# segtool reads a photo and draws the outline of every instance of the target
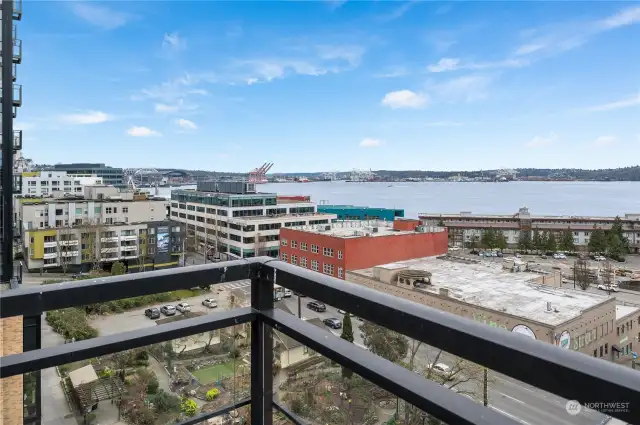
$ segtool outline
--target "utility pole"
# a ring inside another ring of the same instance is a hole
[[[485,407],[487,407],[489,403],[488,402],[488,370],[485,366],[484,370],[483,395],[483,403]]]
[[[14,190],[13,173],[13,158],[14,154],[13,127],[13,78],[12,74],[13,64],[13,16],[14,2],[10,0],[2,0],[2,135],[2,159],[1,182],[2,189],[1,193],[2,215],[2,235],[1,233],[2,255],[1,261],[2,267],[0,282],[5,283],[10,282],[13,276],[13,194]]]
[[[204,264],[208,263],[207,262],[207,257],[209,249],[208,246],[208,223],[206,223],[206,214],[204,219],[205,221],[204,225],[205,233],[205,239],[204,250]]]

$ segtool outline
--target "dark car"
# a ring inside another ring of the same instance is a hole
[[[150,319],[156,319],[160,318],[161,314],[159,309],[157,308],[150,308],[145,310],[145,316],[146,316]]]
[[[328,318],[323,320],[323,323],[327,326],[333,329],[340,329],[342,326],[342,324],[340,320],[336,318]]]
[[[308,303],[307,306],[310,310],[313,310],[319,312],[324,312],[326,311],[326,307],[325,304],[322,303],[317,301],[312,301]]]

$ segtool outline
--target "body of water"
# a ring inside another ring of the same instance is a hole
[[[315,183],[279,183],[258,185],[260,192],[273,192],[283,195],[309,195],[315,203],[326,202],[332,204],[348,204],[364,206],[405,209],[405,217],[417,217],[420,212],[441,213],[457,213],[464,211],[475,213],[508,214],[515,214],[520,207],[528,207],[533,215],[544,215],[622,216],[626,213],[640,213],[640,182],[519,182],[497,183],[458,183],[450,182],[388,183],[313,182]],[[159,196],[170,197],[170,188],[159,188]]]

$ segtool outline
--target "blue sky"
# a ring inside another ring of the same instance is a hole
[[[169,167],[243,172],[269,161],[276,162],[272,172],[333,171],[357,168],[454,170],[529,167],[566,167],[599,168],[638,165],[640,156],[640,2],[408,2],[386,1],[132,2],[26,1],[18,28],[23,44],[23,61],[18,70],[18,82],[23,84],[23,104],[15,127],[24,129],[24,154],[38,163],[101,162],[120,167]]]

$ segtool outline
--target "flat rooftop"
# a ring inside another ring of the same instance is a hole
[[[432,213],[424,212],[418,214],[419,218],[426,219],[442,218],[443,219],[486,219],[495,220],[497,219],[515,221],[520,219],[520,213],[504,214],[488,214],[467,212],[453,213]],[[527,218],[535,220],[565,220],[600,221],[612,221],[616,218],[613,216],[595,216],[541,215],[530,214]],[[626,213],[620,218],[623,220],[638,220],[640,216],[640,213]]]
[[[616,320],[618,320],[630,314],[640,311],[640,308],[632,306],[620,305],[616,305]]]
[[[553,326],[559,325],[580,315],[582,311],[598,305],[608,300],[606,296],[568,289],[562,289],[534,283],[534,279],[539,278],[540,274],[525,272],[513,273],[502,269],[502,262],[470,264],[438,259],[434,257],[423,258],[377,266],[389,270],[396,270],[406,266],[416,270],[423,270],[432,273],[432,284],[425,292],[438,294],[440,288],[448,289],[451,298],[474,305]],[[353,271],[373,278],[373,268]],[[552,312],[547,311],[547,302],[551,302]]]
[[[317,213],[310,213],[288,214],[271,215],[261,216],[228,217],[232,221],[246,221],[250,222],[252,221],[271,220],[280,221],[283,219],[294,219],[298,218],[302,220],[306,220],[315,218],[320,219],[327,219],[331,220],[336,218],[336,214],[330,213],[323,213],[319,212]],[[290,227],[296,229],[299,227]],[[303,226],[306,227],[312,227],[310,226]]]
[[[392,222],[380,220],[347,220],[323,225],[303,226],[293,227],[292,229],[305,232],[319,234],[341,238],[377,237],[384,236],[401,235],[416,234],[416,231],[402,231],[394,230]],[[444,231],[444,228],[435,227],[433,231]]]

